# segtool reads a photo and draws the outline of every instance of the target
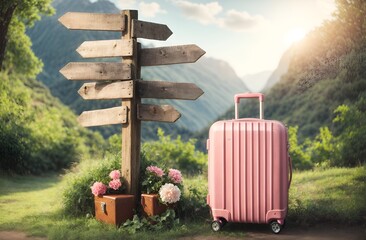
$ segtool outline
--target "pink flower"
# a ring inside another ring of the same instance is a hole
[[[169,171],[168,175],[171,181],[176,184],[180,184],[182,181],[182,176],[180,171],[175,169],[169,169]]]
[[[146,168],[146,170],[154,174],[159,177],[162,177],[164,174],[163,170],[160,168],[156,166],[150,166]]]
[[[173,184],[169,183],[168,183],[166,184],[165,184],[160,188],[159,193],[161,200],[165,203],[174,203],[180,200],[180,198],[181,192],[179,188]]]
[[[109,182],[109,187],[115,190],[118,190],[120,188],[122,184],[120,180],[118,179],[114,179]]]
[[[96,196],[105,194],[107,190],[107,186],[105,185],[101,182],[95,182],[91,188],[93,194]]]
[[[120,178],[120,171],[118,170],[115,170],[111,171],[109,175],[111,179],[115,180]]]

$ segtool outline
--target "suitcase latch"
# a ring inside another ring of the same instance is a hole
[[[101,204],[100,204],[102,212],[106,214],[106,203],[105,202],[101,202]]]

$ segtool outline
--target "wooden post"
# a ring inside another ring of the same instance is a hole
[[[135,195],[138,200],[138,189],[140,165],[140,147],[141,125],[141,121],[137,119],[137,105],[140,104],[141,100],[136,90],[136,79],[140,79],[140,67],[138,61],[138,49],[139,47],[136,38],[132,38],[132,23],[133,19],[138,19],[138,12],[135,10],[123,10],[121,13],[125,20],[125,29],[122,33],[122,38],[125,40],[131,40],[133,47],[132,56],[123,57],[123,63],[130,64],[132,69],[131,78],[133,81],[133,92],[134,90],[133,98],[129,99],[122,99],[122,106],[127,107],[127,123],[122,125],[122,165],[121,169],[122,175],[125,178],[127,186],[127,193]]]
[[[141,104],[141,98],[181,99],[194,100],[204,93],[196,84],[160,82],[141,82],[141,66],[152,66],[196,62],[205,52],[194,44],[176,46],[141,49],[141,45],[137,42],[137,38],[142,38],[156,40],[167,40],[172,33],[167,25],[149,22],[139,21],[137,10],[124,10],[119,14],[68,12],[58,19],[67,29],[82,30],[113,31],[122,31],[122,39],[95,41],[85,41],[77,50],[83,58],[106,57],[122,56],[122,63],[110,62],[72,62],[63,67],[60,71],[68,80],[94,80],[99,82],[87,83],[77,92],[85,99],[122,99],[122,107],[96,110],[83,112],[78,119],[82,126],[97,126],[109,124],[122,124],[122,152],[121,171],[124,178],[128,194],[133,194],[139,200],[140,147],[141,131],[141,121],[175,122],[181,115],[174,107],[165,105],[164,106]]]

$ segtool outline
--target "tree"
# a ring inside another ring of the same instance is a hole
[[[52,14],[54,10],[51,5],[52,0],[0,0],[0,70],[17,71],[33,77],[40,72],[42,68],[42,63],[34,54],[31,49],[31,42],[29,38],[25,33],[26,27],[31,27],[35,21],[39,20],[43,14],[47,15]]]
[[[366,97],[361,97],[355,104],[351,106],[343,105],[339,106],[335,111],[336,116],[333,121],[340,130],[340,134],[337,136],[339,140],[340,147],[340,158],[336,160],[333,165],[342,166],[360,166],[366,162],[366,115],[365,111],[366,105]]]

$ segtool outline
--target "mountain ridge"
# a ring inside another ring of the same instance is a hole
[[[26,32],[32,38],[34,52],[44,63],[44,71],[39,75],[39,79],[50,88],[52,94],[60,99],[63,103],[72,108],[74,112],[78,114],[85,110],[89,110],[112,107],[120,104],[120,100],[114,101],[85,101],[76,93],[82,83],[74,81],[67,81],[58,71],[70,61],[94,61],[82,59],[75,50],[83,41],[90,40],[120,39],[120,34],[108,32],[78,31],[71,31],[62,26],[57,20],[60,16],[69,11],[98,12],[116,13],[120,10],[108,1],[99,1],[92,3],[87,0],[75,1],[71,0],[55,1],[56,15],[50,17],[46,17]],[[190,82],[195,83],[205,92],[197,101],[167,100],[144,100],[144,102],[159,104],[172,104],[182,115],[181,119],[176,122],[173,128],[170,124],[160,123],[143,123],[144,132],[156,131],[157,127],[162,127],[167,133],[174,132],[174,128],[181,128],[175,131],[182,133],[187,131],[192,132],[201,130],[226,111],[232,104],[232,96],[239,91],[248,91],[248,89],[227,62],[210,58],[203,57],[195,63],[142,68],[141,77],[146,80],[162,80],[176,82]],[[106,136],[120,132],[118,126],[96,127]]]

